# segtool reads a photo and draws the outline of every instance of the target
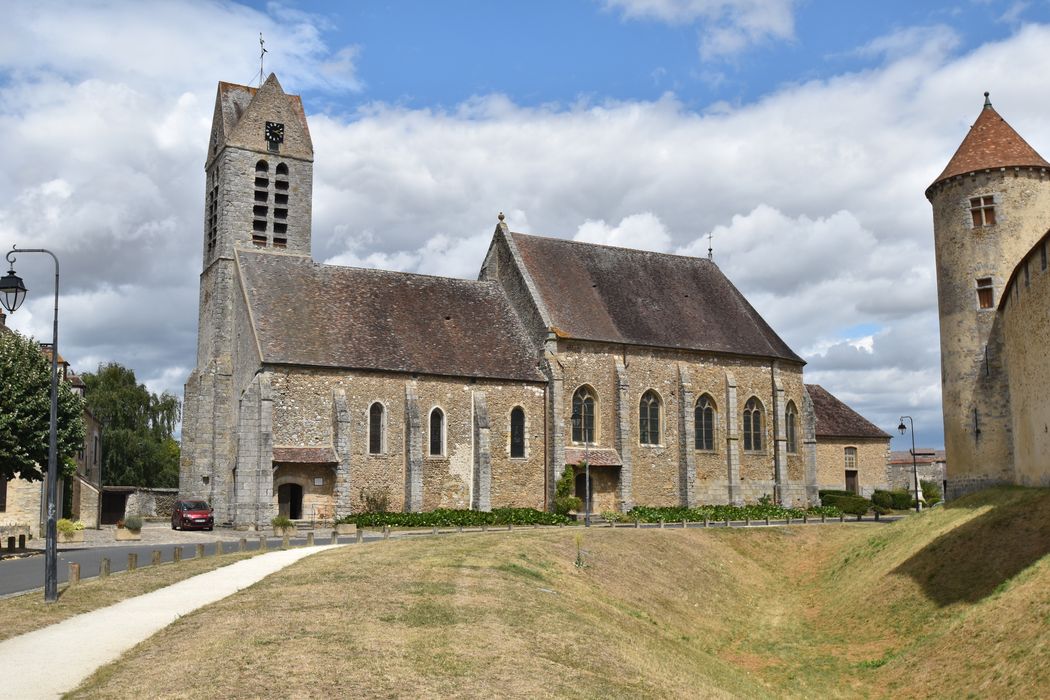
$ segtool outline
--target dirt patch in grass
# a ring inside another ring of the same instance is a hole
[[[1010,511],[1021,510],[1050,521],[1050,491],[1003,490],[953,508],[939,509],[889,525],[843,525],[747,530],[611,530],[522,532],[385,542],[328,551],[305,560],[237,594],[183,618],[90,679],[73,697],[209,696],[230,697],[471,697],[496,693],[510,697],[743,697],[1038,696],[1050,683],[1047,676],[1050,562],[1031,541],[1020,544],[1015,558],[1028,564],[985,575],[975,560],[959,566],[960,550],[951,549],[959,575],[1000,581],[974,600],[958,596],[947,605],[907,568],[932,545],[971,523],[1018,522]],[[981,547],[972,554],[1003,562],[1004,552],[980,554]]]
[[[141,595],[249,557],[249,553],[232,553],[217,557],[185,560],[179,563],[145,566],[129,572],[118,572],[104,579],[95,578],[59,588],[59,600],[54,603],[44,603],[42,591],[0,600],[0,641],[60,622],[73,616],[112,605],[123,600]]]

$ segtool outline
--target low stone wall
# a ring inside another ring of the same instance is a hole
[[[127,499],[125,510],[125,517],[132,515],[138,515],[144,518],[169,518],[171,514],[178,496],[178,489],[147,489],[143,488],[131,492]]]

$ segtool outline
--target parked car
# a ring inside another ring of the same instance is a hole
[[[172,530],[187,529],[197,529],[212,530],[214,526],[213,510],[205,500],[177,500],[173,509],[171,521]]]

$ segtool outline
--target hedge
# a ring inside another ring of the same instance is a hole
[[[836,508],[843,513],[860,516],[864,515],[872,506],[872,502],[865,498],[853,494],[847,495],[838,495],[828,494],[823,497],[822,502],[827,506]]]
[[[631,509],[627,514],[630,519],[642,522],[669,522],[687,520],[691,522],[702,522],[705,518],[711,521],[723,521],[727,519],[734,521],[741,521],[746,519],[761,520],[767,517],[771,519],[782,520],[788,517],[801,520],[806,515],[819,517],[822,515],[830,517],[839,517],[840,513],[839,509],[831,507],[790,508],[769,504],[744,505],[743,506],[721,505],[700,506],[695,508],[673,507],[659,507],[637,506]]]
[[[484,525],[556,525],[574,522],[565,516],[526,508],[498,508],[488,512],[469,510],[439,509],[432,511],[407,513],[395,512],[350,514],[337,519],[336,523],[352,523],[362,527],[378,527],[382,526],[405,527],[452,527],[457,526],[474,527]]]

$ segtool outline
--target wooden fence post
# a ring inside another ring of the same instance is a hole
[[[100,563],[99,578],[105,578],[109,576],[111,568],[109,558],[101,558]]]
[[[127,568],[128,571],[133,571],[137,568],[138,554],[133,552],[129,552],[127,556],[128,557]]]
[[[183,553],[183,549],[181,545],[177,545],[173,551],[173,561],[177,563],[182,560]]]
[[[259,540],[260,544],[259,549],[260,552],[267,550],[267,539],[265,535],[260,535]]]
[[[68,584],[72,586],[80,582],[80,563],[69,562],[69,569]]]
[[[161,559],[162,555],[160,550],[153,550],[151,557],[151,565],[158,565],[161,563]]]
[[[202,559],[205,555],[204,544],[196,544],[196,559]]]

